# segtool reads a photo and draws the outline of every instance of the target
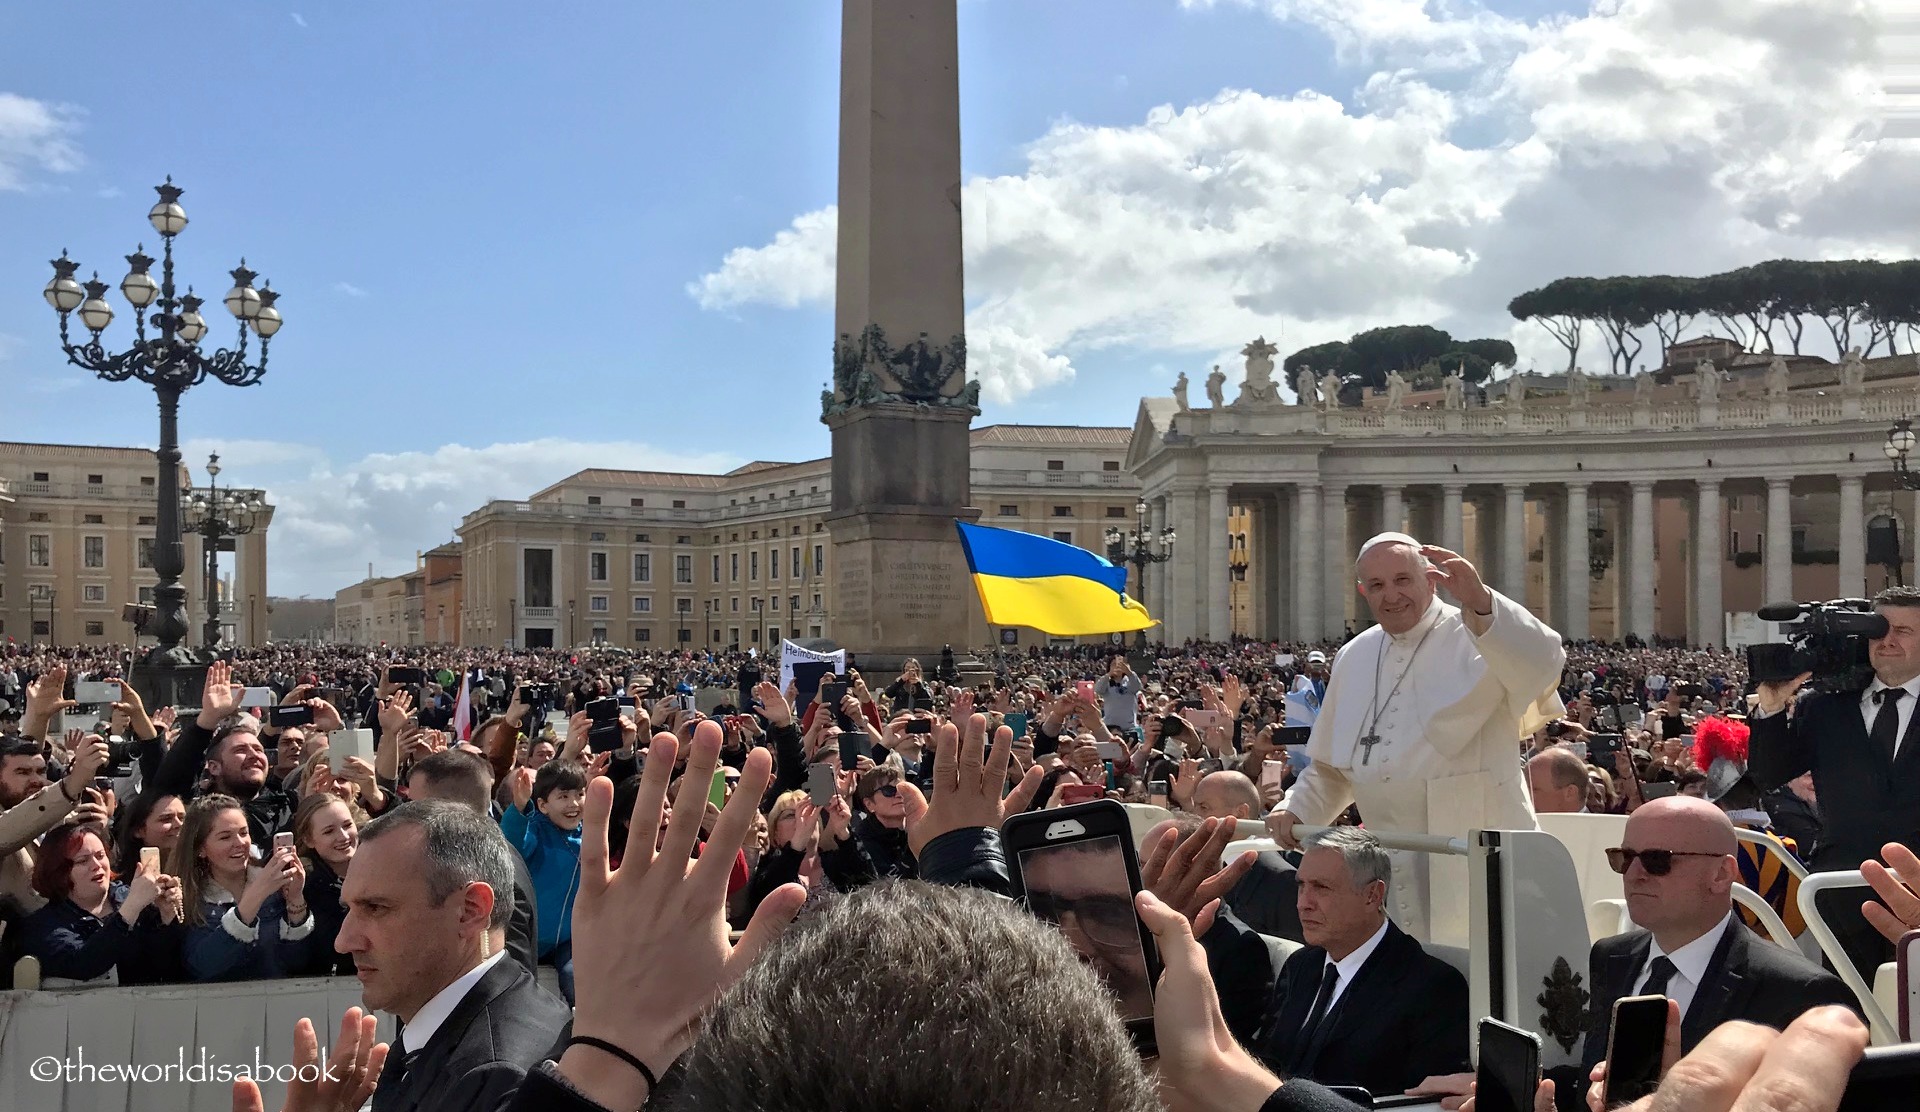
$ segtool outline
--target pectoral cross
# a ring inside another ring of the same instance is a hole
[[[1370,765],[1370,758],[1372,749],[1383,741],[1376,732],[1371,732],[1359,739],[1359,743],[1363,750],[1363,765]]]

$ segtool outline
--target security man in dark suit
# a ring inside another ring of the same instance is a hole
[[[431,800],[407,802],[367,826],[341,894],[348,912],[335,948],[354,957],[367,1008],[393,1013],[401,1023],[373,1097],[373,1112],[464,1112],[505,1107],[527,1071],[553,1053],[571,1019],[568,1007],[503,949],[513,883],[512,850],[488,820],[457,802]]]
[[[1920,702],[1920,587],[1894,587],[1876,595],[1875,608],[1889,623],[1887,635],[1871,642],[1870,661],[1875,675],[1865,692],[1825,692],[1794,698],[1811,673],[1786,682],[1758,685],[1758,706],[1750,717],[1749,774],[1763,791],[1775,789],[1811,770],[1816,796],[1843,808],[1832,815],[1809,865],[1813,871],[1845,871],[1879,857],[1882,846],[1893,841],[1920,851],[1920,740],[1912,732],[1915,705]],[[1880,964],[1892,960],[1892,946],[1861,916],[1858,892],[1823,892],[1817,903],[1856,968],[1870,984]],[[1792,700],[1792,714],[1782,713]]]
[[[407,792],[410,800],[440,799],[463,804],[493,822],[490,808],[492,795],[492,771],[483,758],[473,753],[449,748],[423,758],[409,769]],[[505,948],[510,957],[537,975],[538,903],[531,875],[521,854],[511,853],[514,874],[511,915],[506,928]]]
[[[1388,920],[1384,907],[1390,876],[1390,861],[1374,834],[1343,826],[1307,840],[1297,872],[1299,920],[1307,945],[1288,958],[1277,974],[1265,1016],[1255,1029],[1232,1032],[1275,1072],[1327,1084],[1365,1087],[1375,1097],[1403,1093],[1430,1076],[1460,1073],[1469,1068],[1469,998],[1466,978]],[[1216,985],[1260,979],[1266,971],[1254,965],[1263,949],[1223,945],[1222,935],[1245,929],[1229,916],[1220,914],[1204,941]]]
[[[1632,995],[1666,995],[1680,1006],[1682,1053],[1689,1052],[1714,1028],[1733,1019],[1783,1029],[1807,1009],[1834,1003],[1859,1011],[1859,1003],[1840,980],[1795,952],[1751,932],[1733,913],[1731,889],[1739,878],[1734,829],[1726,814],[1704,800],[1677,796],[1649,801],[1630,816],[1620,847],[1608,850],[1609,862],[1622,876],[1629,916],[1640,929],[1598,941],[1590,953],[1590,982],[1593,992],[1582,1074],[1605,1057],[1614,1001]]]

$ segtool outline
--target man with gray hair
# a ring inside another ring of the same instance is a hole
[[[464,804],[437,799],[408,802],[366,826],[340,895],[347,912],[335,949],[353,956],[367,1009],[393,1013],[404,1026],[391,1048],[373,1098],[373,1112],[431,1112],[496,1108],[508,1102],[524,1075],[554,1049],[571,1018],[566,1004],[540,986],[526,967],[506,958],[505,936],[513,905],[513,851],[493,823]]]
[[[1363,545],[1356,566],[1357,587],[1377,623],[1340,649],[1306,750],[1312,761],[1266,822],[1281,847],[1298,848],[1295,824],[1326,825],[1356,802],[1364,821],[1375,830],[1465,837],[1472,829],[1535,829],[1519,758],[1518,741],[1563,713],[1557,690],[1565,658],[1561,637],[1520,604],[1490,589],[1464,556],[1399,533],[1382,533]],[[1396,853],[1395,877],[1388,898],[1394,919],[1417,938],[1457,945],[1467,944],[1465,859]],[[1436,589],[1443,584],[1458,606],[1442,601]]]
[[[1307,837],[1297,872],[1299,918],[1306,945],[1287,959],[1277,975],[1266,1016],[1257,1030],[1233,1032],[1279,1075],[1306,1078],[1325,1084],[1362,1086],[1375,1096],[1404,1093],[1429,1076],[1457,1073],[1468,1068],[1469,996],[1465,977],[1391,922],[1384,907],[1393,868],[1377,837],[1359,828],[1339,827]],[[1216,985],[1271,976],[1269,969],[1253,968],[1264,948],[1234,946],[1219,935],[1244,929],[1228,916],[1218,916],[1203,942],[1211,958],[1232,954],[1242,969],[1210,961]]]

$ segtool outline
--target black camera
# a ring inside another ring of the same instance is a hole
[[[138,742],[132,740],[108,739],[108,763],[101,771],[104,776],[120,779],[132,777],[138,758]]]
[[[1811,687],[1821,691],[1857,691],[1865,689],[1873,677],[1869,642],[1887,635],[1889,627],[1885,617],[1875,612],[1869,599],[1843,599],[1824,602],[1772,604],[1757,611],[1760,620],[1791,624],[1782,629],[1788,641],[1749,645],[1746,650],[1749,677],[1755,684],[1788,681],[1804,673],[1812,673]]]

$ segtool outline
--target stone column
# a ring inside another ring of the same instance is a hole
[[[1563,632],[1569,607],[1566,588],[1565,559],[1566,548],[1565,525],[1567,519],[1565,493],[1548,493],[1541,501],[1544,521],[1542,536],[1542,562],[1545,610],[1549,624]]]
[[[1636,480],[1631,483],[1630,540],[1627,553],[1629,598],[1627,624],[1627,630],[1650,644],[1655,633],[1655,518],[1654,485],[1652,480]]]
[[[1590,602],[1590,535],[1588,531],[1588,485],[1582,481],[1567,482],[1565,519],[1564,562],[1561,569],[1565,582],[1566,610],[1558,628],[1566,639],[1574,641],[1586,640],[1589,636]]]
[[[1321,579],[1323,594],[1322,639],[1339,640],[1345,635],[1347,599],[1352,593],[1352,555],[1349,548],[1348,527],[1347,487],[1343,484],[1326,484],[1323,495]]]
[[[1464,484],[1452,483],[1443,485],[1440,515],[1440,545],[1457,553],[1463,552],[1465,548],[1463,506]]]
[[[1722,525],[1723,513],[1719,479],[1698,479],[1695,561],[1696,605],[1696,639],[1702,645],[1720,645],[1724,643],[1725,629],[1722,593],[1722,570],[1725,557]]]
[[[1225,483],[1215,482],[1208,490],[1206,527],[1207,531],[1206,636],[1210,641],[1230,641],[1232,627],[1230,558],[1231,548],[1229,529],[1229,493]]]
[[[1502,593],[1523,607],[1527,605],[1527,574],[1525,513],[1526,509],[1525,488],[1523,484],[1513,483],[1503,487],[1501,558]]]
[[[1793,592],[1791,496],[1792,477],[1772,477],[1767,479],[1766,545],[1763,553],[1764,579],[1763,604],[1791,601]]]
[[[1864,478],[1856,475],[1840,477],[1840,500],[1838,522],[1839,598],[1861,597],[1865,592],[1864,508]]]
[[[1405,532],[1405,506],[1402,488],[1397,484],[1382,484],[1382,503],[1381,532]]]
[[[1294,488],[1293,510],[1291,526],[1292,578],[1292,627],[1287,633],[1292,637],[1310,643],[1322,639],[1324,608],[1319,602],[1325,579],[1317,573],[1325,547],[1316,543],[1320,540],[1321,504],[1321,489],[1317,484],[1303,483]]]
[[[1276,490],[1261,499],[1262,526],[1257,542],[1256,558],[1260,578],[1265,591],[1265,602],[1258,624],[1256,636],[1269,640],[1277,640],[1283,637],[1288,624],[1288,586],[1284,570],[1287,565],[1287,506],[1283,497]]]

